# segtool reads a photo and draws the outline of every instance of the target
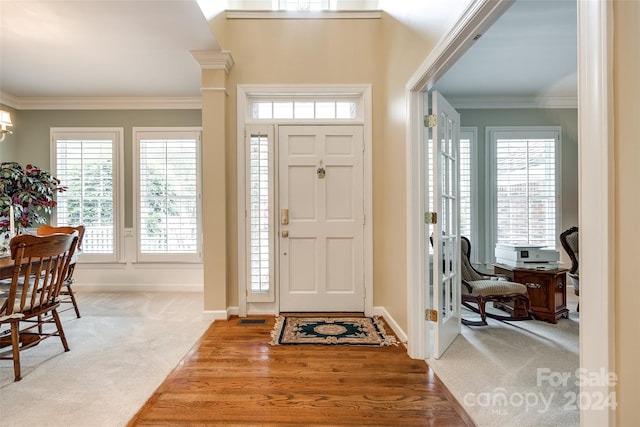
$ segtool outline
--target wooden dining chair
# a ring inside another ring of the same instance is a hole
[[[11,346],[11,355],[6,355],[8,351],[1,352],[0,360],[13,360],[15,381],[21,380],[20,352],[36,345],[44,339],[55,336],[60,337],[65,352],[69,350],[57,309],[60,305],[59,293],[67,276],[70,263],[77,246],[78,238],[77,231],[72,234],[55,234],[46,236],[18,235],[11,240],[11,255],[14,262],[14,270],[10,286],[0,297],[0,330],[4,325],[9,325],[10,337],[4,336],[0,340],[0,347]]]
[[[84,235],[85,227],[81,225],[75,227],[69,226],[53,226],[46,224],[38,227],[36,233],[41,236],[60,233],[70,234],[74,232],[78,232],[78,242],[75,255],[71,262],[67,277],[65,278],[64,287],[60,292],[61,299],[61,303],[66,303],[71,304],[73,306],[59,311],[63,312],[73,308],[75,311],[77,318],[81,317],[76,298],[72,288],[74,281],[73,275],[75,268],[78,254],[82,249],[82,244]]]

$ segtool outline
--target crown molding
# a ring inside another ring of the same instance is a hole
[[[231,52],[225,51],[194,50],[190,52],[194,58],[200,65],[202,69],[224,69],[227,74],[234,65],[234,61]]]
[[[138,110],[147,109],[151,110],[158,109],[202,109],[202,104],[201,97],[81,97],[7,97],[2,93],[2,103],[19,110]]]
[[[573,96],[569,97],[539,96],[525,97],[494,97],[478,96],[468,97],[460,96],[460,97],[448,95],[445,97],[453,107],[457,109],[516,109],[535,108],[539,109],[544,108],[552,109],[557,108],[578,108],[578,98]]]
[[[19,108],[16,106],[20,103],[18,98],[14,96],[1,91],[0,92],[0,104],[2,104],[12,108]]]

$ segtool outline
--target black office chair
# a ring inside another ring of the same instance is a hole
[[[579,297],[579,234],[577,226],[574,226],[560,234],[560,241],[563,247],[569,256],[572,264],[569,271],[568,275],[574,289],[575,294]],[[579,302],[576,310],[579,311]]]

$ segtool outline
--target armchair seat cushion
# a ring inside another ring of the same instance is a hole
[[[527,289],[525,285],[518,283],[501,280],[479,280],[475,281],[466,281],[472,287],[471,293],[466,286],[462,286],[462,295],[483,296],[485,297],[490,296],[502,295],[523,294],[527,295]]]

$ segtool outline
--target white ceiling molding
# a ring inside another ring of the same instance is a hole
[[[201,97],[97,97],[93,98],[85,97],[26,97],[24,98],[16,98],[14,103],[8,105],[19,110],[138,110],[147,109],[151,110],[164,109],[202,109]],[[3,94],[3,103],[5,102],[5,98]]]
[[[322,11],[303,12],[279,10],[256,10],[252,11],[242,10],[226,10],[226,19],[381,19],[382,15],[382,10],[352,10]]]
[[[459,109],[522,109],[529,108],[534,109],[577,108],[578,104],[578,97],[507,97],[503,96],[497,97],[491,97],[477,96],[473,97],[453,96],[447,96],[445,92],[447,99],[454,108]]]
[[[200,65],[202,69],[224,69],[227,74],[234,65],[234,61],[231,52],[226,51],[192,50],[191,53],[194,58]]]
[[[14,108],[18,108],[17,106],[19,102],[18,98],[14,96],[0,91],[0,104],[6,105],[6,106]]]

